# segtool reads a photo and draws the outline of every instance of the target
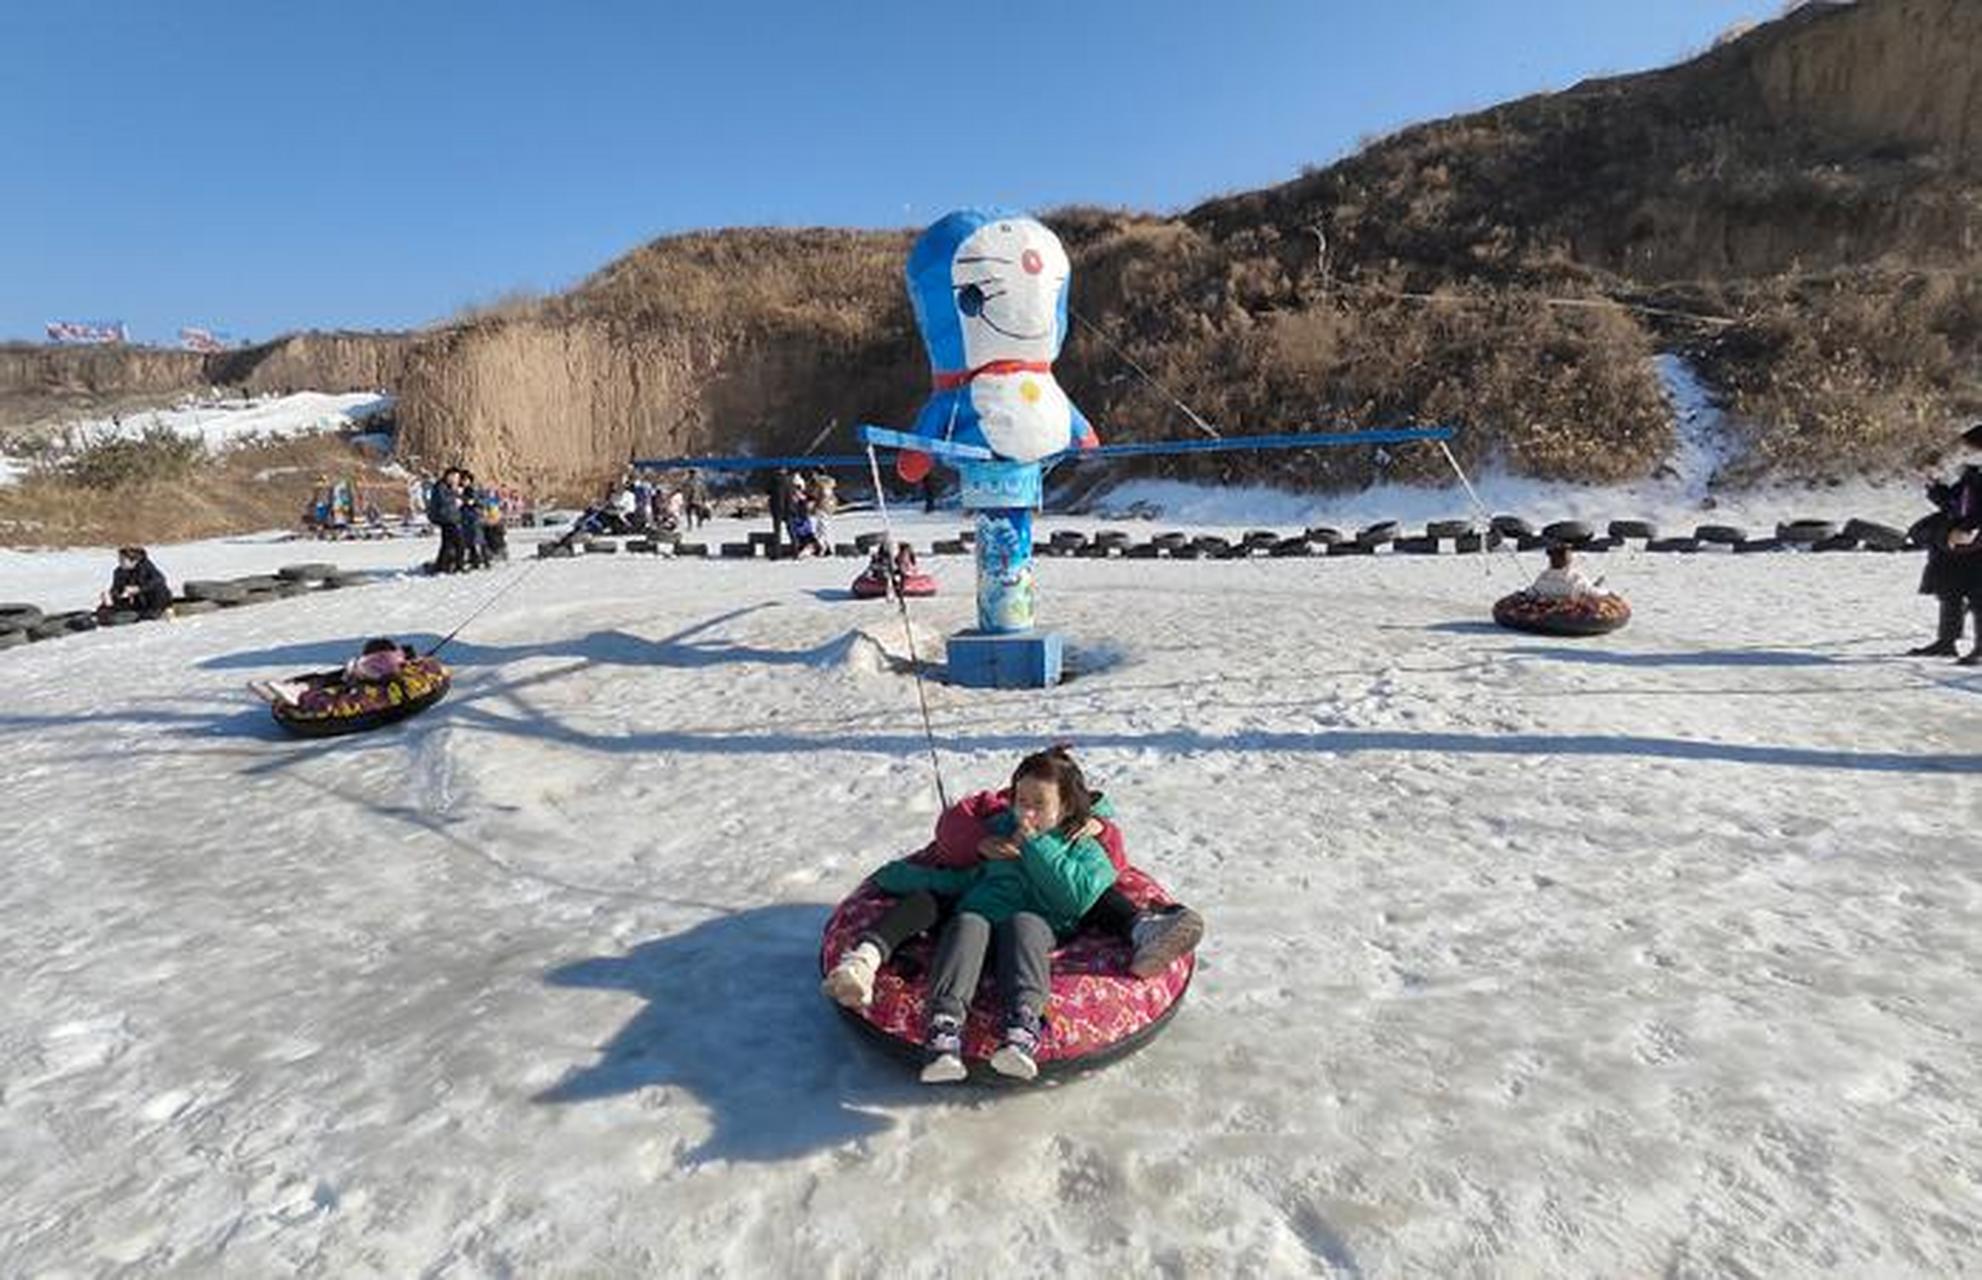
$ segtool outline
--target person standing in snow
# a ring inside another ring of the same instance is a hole
[[[462,549],[460,525],[460,501],[458,489],[458,469],[450,467],[444,471],[430,493],[426,513],[430,522],[439,533],[440,541],[435,564],[435,572],[445,574],[459,572],[462,566]]]
[[[789,513],[788,506],[790,486],[790,475],[783,467],[766,472],[764,483],[769,503],[769,514],[772,527],[772,539],[768,549],[769,557],[773,559],[782,558],[785,533]]]
[[[1962,665],[1982,665],[1982,423],[1975,424],[1960,436],[1960,448],[1969,460],[1952,480],[1930,482],[1925,492],[1937,511],[1927,524],[1927,558],[1918,591],[1939,598],[1937,635],[1933,642],[1908,651],[1911,656],[1956,656],[1966,614],[1973,614],[1975,638],[1969,652],[1957,660]]]
[[[691,530],[708,521],[711,516],[710,497],[706,481],[699,470],[690,470],[687,481],[686,498],[687,527]]]

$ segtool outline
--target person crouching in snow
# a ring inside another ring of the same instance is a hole
[[[267,701],[314,710],[327,706],[341,689],[360,684],[384,684],[396,678],[412,655],[411,651],[390,638],[375,638],[366,642],[358,655],[337,671],[314,674],[294,680],[250,683],[250,689]]]
[[[143,619],[156,619],[165,615],[171,604],[171,589],[163,574],[149,558],[145,547],[126,546],[119,549],[117,567],[114,571],[110,589],[100,596],[98,612],[99,620],[108,621],[113,614],[120,611],[136,612]]]
[[[1017,1078],[1033,1078],[1054,943],[1083,926],[1122,937],[1135,949],[1129,970],[1140,978],[1159,974],[1203,937],[1203,917],[1185,906],[1139,909],[1114,883],[1117,865],[1125,863],[1107,800],[1089,790],[1077,765],[1063,746],[1025,757],[1013,775],[1010,806],[996,793],[982,792],[953,806],[938,824],[938,840],[922,854],[890,864],[874,875],[875,886],[901,897],[844,955],[822,982],[822,992],[845,1007],[864,1008],[871,1002],[876,972],[902,943],[936,925],[951,908],[956,914],[940,943],[930,985],[929,1061],[921,1077],[930,1084],[962,1079],[961,1034],[964,1013],[981,969],[984,946],[997,933],[1000,984],[1006,998],[1006,1041],[992,1058],[992,1069]],[[984,832],[975,851],[949,849],[978,830]],[[923,860],[932,853],[951,865],[931,865]],[[955,865],[974,854],[976,865]]]
[[[1548,547],[1549,568],[1541,573],[1528,589],[1528,594],[1545,599],[1559,600],[1579,598],[1596,594],[1595,587],[1573,568],[1571,550],[1567,545],[1555,544]]]

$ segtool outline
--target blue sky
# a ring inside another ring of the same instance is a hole
[[[0,338],[37,338],[48,319],[124,319],[138,340],[168,340],[186,323],[259,338],[297,327],[409,328],[516,289],[557,290],[657,234],[724,225],[920,226],[958,205],[994,203],[1036,209],[1077,202],[1174,212],[1209,196],[1281,182],[1400,125],[1688,57],[1735,22],[1772,17],[1782,0],[1319,0],[1054,4],[770,3],[421,3],[219,3],[206,0],[0,0]]]

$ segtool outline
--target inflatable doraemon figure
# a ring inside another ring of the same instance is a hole
[[[961,210],[947,215],[921,234],[909,256],[906,275],[912,304],[930,359],[935,392],[917,417],[914,433],[925,438],[987,447],[1001,460],[1028,464],[1072,448],[1087,448],[1099,443],[1091,426],[1056,383],[1050,368],[1066,337],[1070,261],[1057,236],[1035,219],[997,211]],[[897,465],[905,479],[918,480],[931,464],[927,454],[903,453]]]

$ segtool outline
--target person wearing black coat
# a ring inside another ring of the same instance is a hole
[[[144,547],[127,546],[119,549],[118,560],[110,588],[101,598],[98,613],[103,618],[120,611],[134,612],[146,620],[163,617],[172,602],[171,589],[163,574],[149,559]]]
[[[1955,656],[1965,614],[1974,615],[1975,640],[1969,652],[1958,659],[1961,665],[1982,665],[1982,463],[1970,462],[1952,481],[1929,483],[1926,494],[1937,510],[1923,525],[1928,557],[1920,583],[1920,593],[1939,597],[1938,632],[1933,643],[1908,651],[1913,656]],[[1982,455],[1982,423],[1977,423],[1961,436],[1962,443],[1972,455]]]
[[[463,566],[464,546],[461,527],[461,513],[458,469],[449,468],[441,476],[429,495],[427,517],[440,534],[440,545],[435,564],[435,573],[458,573]]]
[[[768,471],[765,481],[770,507],[769,513],[772,526],[772,539],[768,549],[769,557],[775,559],[784,556],[784,542],[787,521],[789,517],[790,475],[784,467]]]

